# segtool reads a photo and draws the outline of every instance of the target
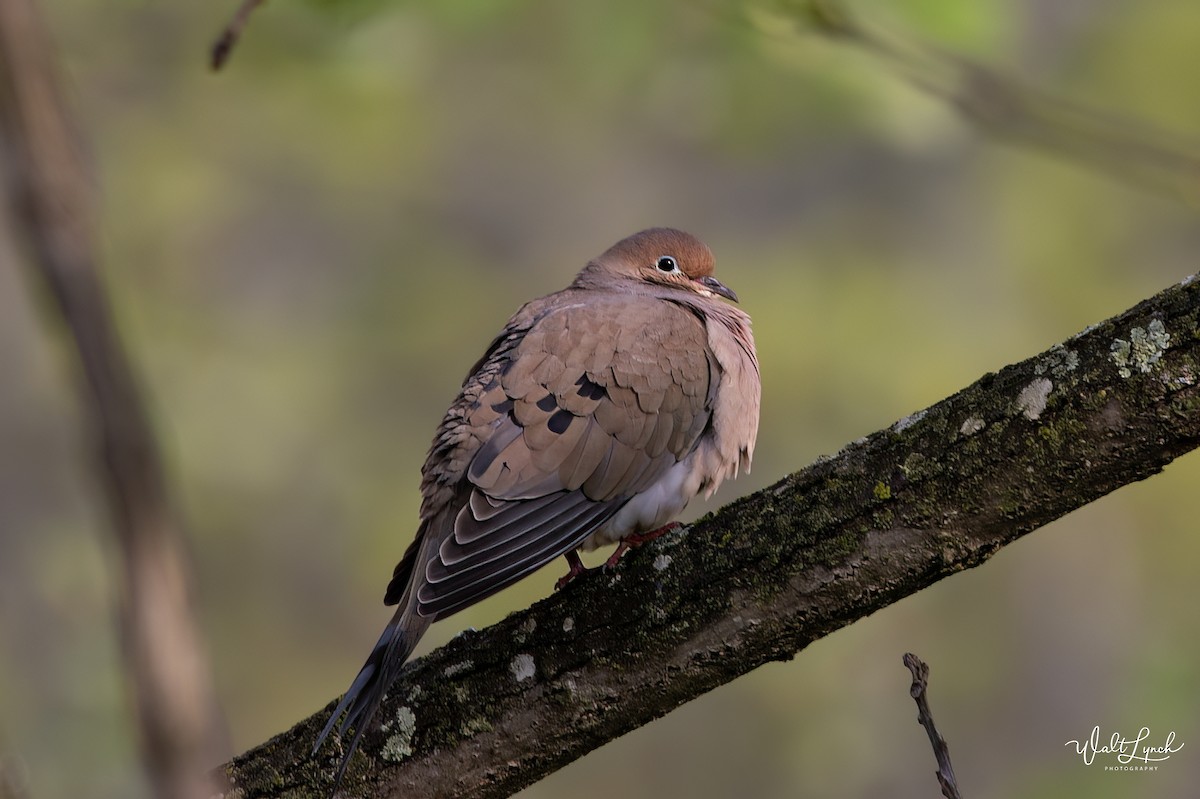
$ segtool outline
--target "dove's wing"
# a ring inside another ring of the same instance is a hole
[[[444,419],[424,470],[427,507],[454,522],[426,526],[426,541],[418,542],[398,568],[388,598],[398,601],[411,577],[418,615],[438,619],[491,595],[577,546],[633,497],[648,488],[691,451],[711,418],[718,367],[709,347],[704,321],[688,308],[655,297],[568,291],[544,299],[544,306],[526,325],[516,316],[512,333],[500,336]]]

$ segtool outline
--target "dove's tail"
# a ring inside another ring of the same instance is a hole
[[[359,744],[361,738],[389,688],[430,623],[429,619],[420,616],[406,608],[402,608],[385,629],[364,665],[339,703],[314,744],[313,752],[314,756],[336,725],[340,734],[348,728],[353,728],[354,734],[336,773],[331,796],[336,793],[347,767]]]

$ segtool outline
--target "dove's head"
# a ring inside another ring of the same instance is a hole
[[[651,228],[632,235],[618,242],[589,264],[580,276],[581,282],[589,283],[596,279],[604,281],[632,281],[657,287],[668,287],[710,298],[720,296],[737,302],[737,295],[714,276],[714,258],[710,248],[690,234],[672,228]]]

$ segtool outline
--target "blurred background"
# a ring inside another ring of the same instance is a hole
[[[236,751],[247,749],[313,712],[347,687],[387,618],[382,591],[416,524],[418,472],[434,428],[468,368],[519,303],[564,286],[583,263],[622,236],[649,225],[678,225],[705,238],[755,323],[764,380],[762,430],[753,470],[689,516],[756,489],[1196,272],[1200,233],[1194,194],[1144,190],[1115,178],[1120,163],[1082,168],[1029,148],[999,145],[868,54],[794,26],[765,6],[667,0],[561,3],[552,0],[342,1],[268,4],[257,13],[224,73],[207,72],[204,54],[235,5],[45,0],[102,192],[103,264],[121,326],[149,393],[197,563],[203,618]],[[1200,783],[1200,624],[1197,603],[1197,454],[1009,546],[983,567],[951,578],[622,738],[523,792],[522,797],[929,797],[937,794],[932,751],[916,720],[901,653],[915,651],[932,665],[931,701],[964,791],[973,797],[1184,797]],[[3,221],[0,237],[0,760],[37,797],[145,797],[114,631],[113,555],[83,436],[67,351]],[[1199,139],[1200,10],[1189,0],[857,0],[858,16],[893,35],[955,51],[1058,96]],[[1103,772],[1063,743],[1101,732],[1173,731],[1185,747],[1153,773]],[[557,566],[431,629],[421,653],[467,626],[482,627],[550,592]]]

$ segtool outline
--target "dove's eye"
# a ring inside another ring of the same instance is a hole
[[[658,260],[656,266],[661,272],[668,273],[673,273],[679,271],[677,263],[674,257],[670,256],[661,256]]]

